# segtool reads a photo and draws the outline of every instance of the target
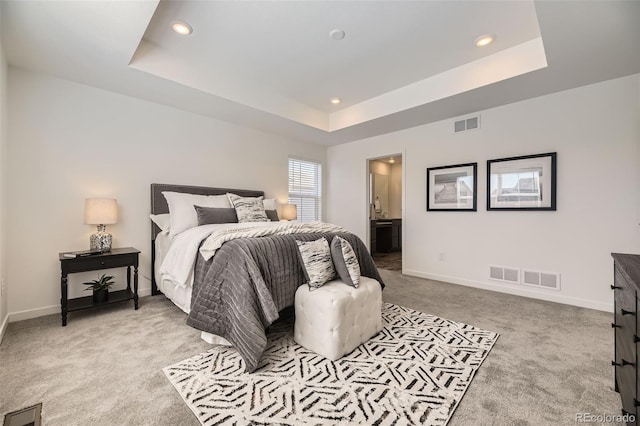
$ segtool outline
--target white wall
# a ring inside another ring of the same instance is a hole
[[[328,178],[327,219],[356,232],[365,242],[367,225],[366,182],[367,159],[383,156],[393,152],[404,152],[403,165],[405,176],[405,206],[403,228],[404,272],[412,275],[605,310],[612,310],[613,302],[610,288],[612,269],[611,252],[639,252],[638,202],[639,94],[640,75],[635,75],[482,111],[482,129],[459,134],[452,134],[453,120],[447,120],[330,148],[327,152]],[[486,160],[553,151],[558,153],[557,212],[486,212]],[[478,212],[426,212],[425,200],[426,168],[478,161]],[[562,273],[561,292],[495,282],[487,279],[489,264]],[[444,253],[445,261],[439,261],[440,253]]]
[[[369,164],[370,177],[372,181],[372,187],[373,191],[370,202],[372,204],[379,203],[378,212],[370,215],[371,218],[380,217],[385,217],[389,211],[389,185],[391,169],[390,164],[382,161],[372,160]]]
[[[8,68],[3,49],[2,44],[0,39],[0,342],[1,342],[7,325],[8,313],[7,294],[3,291],[4,285],[7,281],[6,256],[6,209],[8,169],[7,152],[7,143],[8,139],[7,134],[7,88]],[[1,12],[0,14],[0,23],[1,21]]]
[[[59,312],[59,252],[87,249],[89,236],[96,228],[83,224],[84,199],[88,197],[112,197],[118,199],[120,219],[117,225],[108,226],[107,230],[113,234],[114,246],[133,246],[141,250],[141,294],[147,294],[150,288],[150,201],[149,184],[168,183],[265,190],[267,196],[287,201],[288,155],[325,162],[326,147],[304,144],[175,109],[11,67],[9,71],[10,126],[9,133],[10,182],[9,197],[8,261],[9,309],[12,321],[43,314]],[[82,280],[95,278],[96,272],[70,276],[70,290],[76,296],[83,286],[76,284]]]
[[[396,162],[391,165],[390,170],[389,200],[389,218],[402,218],[402,163]]]

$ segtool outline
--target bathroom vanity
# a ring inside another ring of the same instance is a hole
[[[370,221],[370,239],[371,237],[370,246],[371,253],[381,252],[386,253],[394,251],[400,251],[402,248],[402,234],[401,230],[402,224],[402,219],[376,219]]]

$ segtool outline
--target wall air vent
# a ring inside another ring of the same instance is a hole
[[[523,284],[544,288],[551,289],[560,290],[560,273],[545,272],[529,270],[523,270]]]
[[[460,120],[454,122],[454,133],[458,133],[470,130],[480,129],[480,116],[478,115],[476,116],[470,117]]]
[[[489,278],[493,280],[519,284],[519,269],[499,266],[489,265]]]
[[[533,286],[540,288],[549,289],[560,290],[560,273],[546,272],[522,269],[522,270],[516,268],[499,266],[489,265],[489,279],[503,282]],[[521,277],[523,281],[519,281]]]

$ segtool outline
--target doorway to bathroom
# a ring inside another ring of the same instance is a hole
[[[369,243],[371,254],[378,268],[398,271],[402,271],[402,245],[403,171],[403,154],[394,154],[387,156],[368,160],[368,197]]]

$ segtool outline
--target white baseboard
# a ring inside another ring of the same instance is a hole
[[[5,333],[8,326],[9,320],[9,315],[7,314],[2,322],[2,323],[0,326],[0,344],[1,344]]]
[[[60,304],[56,305],[15,312],[9,313],[9,322],[13,322],[25,320],[53,314],[60,314]]]
[[[60,314],[60,305],[59,304],[50,306],[15,312],[9,313],[5,322],[13,322],[25,320],[53,314]],[[151,287],[146,287],[144,288],[139,288],[138,292],[138,296],[142,297],[151,295]],[[2,333],[4,333],[4,329],[2,329]]]
[[[586,308],[609,312],[614,312],[614,304],[585,299],[564,296],[555,291],[552,293],[546,293],[527,288],[515,288],[510,286],[497,283],[489,283],[478,281],[464,279],[450,276],[428,273],[412,270],[407,270],[403,269],[403,274],[422,278],[482,289],[542,300]]]

